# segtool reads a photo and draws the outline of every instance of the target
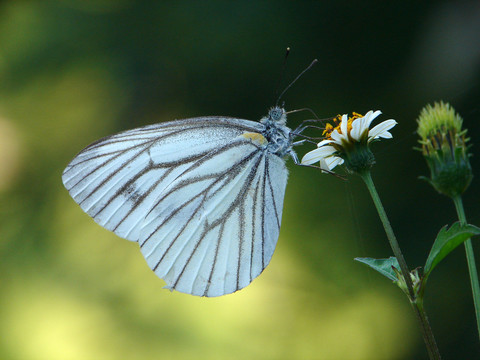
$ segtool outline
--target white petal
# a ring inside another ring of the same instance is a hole
[[[317,162],[321,162],[323,158],[330,156],[336,151],[334,147],[332,146],[323,146],[321,147],[311,151],[304,155],[301,161],[302,164],[309,165]]]
[[[347,137],[343,134],[341,134],[335,129],[330,135],[330,136],[334,143],[339,144],[337,145],[342,145],[342,140],[345,140],[346,138]]]
[[[371,110],[369,111],[368,111],[362,119],[363,119],[363,123],[362,124],[367,128],[369,128],[373,120],[381,114],[381,111],[378,110],[374,112]]]
[[[364,118],[370,118],[372,116],[373,112],[372,110],[368,111],[363,117]]]
[[[382,113],[380,110],[378,110],[374,112],[371,110],[370,110],[365,117],[367,118],[368,126],[369,127],[372,121]],[[368,118],[367,116],[368,114]]]
[[[381,123],[372,128],[369,132],[369,140],[372,140],[378,138],[392,138],[392,134],[387,131],[394,127],[397,123],[395,120],[391,119],[384,121]]]
[[[343,164],[344,160],[342,158],[335,156],[332,156],[325,158],[324,161],[327,170],[331,170],[337,166]]]
[[[319,163],[320,168],[326,170],[330,171],[330,170],[325,160],[325,158],[324,158],[320,160],[320,165]]]
[[[317,147],[321,147],[326,145],[327,144],[334,142],[334,140],[323,140],[319,143],[318,143]]]
[[[352,128],[350,132],[350,136],[357,141],[360,141],[361,136],[368,127],[369,126],[366,121],[366,117],[362,117],[364,118],[359,118],[354,120],[352,123]]]
[[[342,115],[341,125],[340,129],[341,128],[342,135],[346,138],[348,133],[348,118],[347,114],[343,114],[345,115]]]

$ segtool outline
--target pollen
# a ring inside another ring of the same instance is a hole
[[[324,130],[322,134],[325,138],[326,139],[330,139],[331,137],[331,133],[335,130],[337,130],[342,135],[341,126],[342,115],[336,115],[331,121],[331,123],[327,123]],[[352,122],[357,119],[362,117],[364,116],[358,113],[354,112],[353,112],[351,117],[348,118],[347,129],[348,134],[351,130],[352,128]]]
[[[262,146],[268,143],[267,139],[261,134],[259,133],[250,132],[246,132],[241,135],[242,136],[245,138],[250,139],[253,143],[257,145]]]

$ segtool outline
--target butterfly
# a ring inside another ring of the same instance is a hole
[[[288,173],[284,160],[288,156],[300,163],[292,147],[308,140],[293,141],[308,126],[302,125],[293,130],[286,126],[286,113],[282,106],[274,106],[259,122],[229,117],[199,117],[162,123],[122,132],[96,141],[85,148],[69,163],[62,175],[63,184],[80,207],[100,225],[121,237],[138,243],[149,267],[166,282],[166,288],[193,295],[211,297],[232,293],[248,285],[261,274],[272,258],[279,235],[285,191]],[[290,86],[317,61],[316,60],[290,84]]]

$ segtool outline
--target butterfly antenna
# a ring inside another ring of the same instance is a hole
[[[287,111],[286,114],[290,114],[303,111],[307,111],[311,113],[315,118],[316,119],[318,120],[319,118],[313,110],[309,108],[300,108],[302,109],[298,109]]]
[[[283,91],[278,98],[276,102],[276,105],[277,107],[280,100],[285,93],[299,78],[303,76],[303,74],[312,68],[318,61],[317,59],[314,59],[311,64],[296,77]]]
[[[283,83],[285,76],[286,67],[287,59],[289,55],[290,51],[290,47],[288,47],[287,46],[286,51],[284,58],[281,74],[279,81],[276,87],[275,96],[277,96],[280,90],[280,85]]]

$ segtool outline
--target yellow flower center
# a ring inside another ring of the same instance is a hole
[[[341,127],[341,125],[342,115],[338,115],[332,119],[331,123],[327,123],[325,127],[325,129],[322,134],[325,138],[326,140],[331,139],[331,133],[335,130],[339,131],[337,132],[341,134],[342,134]],[[351,117],[348,118],[347,125],[347,133],[351,132],[352,126],[352,122],[357,119],[362,117],[364,116],[358,113],[354,112],[353,112]]]

